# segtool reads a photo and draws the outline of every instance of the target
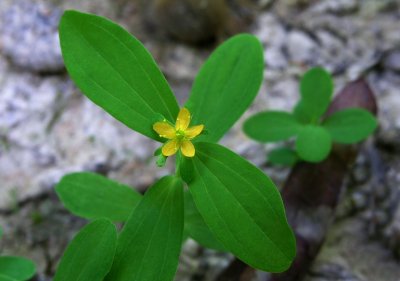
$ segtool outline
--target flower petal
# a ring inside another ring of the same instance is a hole
[[[189,128],[185,131],[185,136],[190,139],[192,139],[197,136],[203,131],[204,127],[204,125],[197,125]]]
[[[186,140],[181,143],[181,151],[184,156],[189,157],[193,157],[195,154],[195,148],[191,141]]]
[[[173,155],[178,151],[179,147],[179,142],[175,139],[173,139],[167,142],[166,142],[162,148],[162,154],[167,157]]]
[[[161,138],[173,139],[176,135],[176,132],[174,127],[167,122],[163,121],[164,122],[156,122],[153,126],[153,130],[157,132]]]
[[[185,108],[182,108],[179,113],[176,122],[176,127],[175,125],[176,130],[181,130],[183,131],[187,129],[190,123],[190,120],[191,118],[189,110]]]

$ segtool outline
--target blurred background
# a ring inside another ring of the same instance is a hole
[[[380,129],[364,145],[346,180],[346,190],[322,249],[304,279],[310,281],[340,280],[357,281],[400,281],[400,147],[400,0],[154,0],[0,0],[0,221],[5,233],[0,245],[0,253],[30,257],[38,266],[38,275],[35,280],[51,280],[59,258],[70,239],[86,222],[69,214],[63,207],[55,195],[53,187],[64,174],[73,171],[95,171],[144,191],[157,178],[167,173],[169,167],[161,169],[156,167],[153,152],[157,147],[156,143],[130,130],[116,121],[80,94],[65,71],[60,51],[57,30],[60,17],[65,9],[74,9],[105,16],[122,25],[144,43],[154,56],[181,103],[185,101],[197,71],[213,49],[228,37],[241,32],[251,32],[261,40],[265,51],[265,79],[257,99],[243,117],[222,141],[225,145],[264,169],[280,187],[283,183],[290,168],[278,168],[267,164],[265,154],[272,146],[255,143],[241,133],[241,124],[250,114],[267,109],[291,110],[298,99],[298,79],[310,66],[323,66],[334,75],[336,93],[348,82],[364,76],[378,99]],[[213,280],[233,260],[231,255],[204,249],[192,240],[185,242],[176,281]],[[250,280],[264,280],[260,272]]]

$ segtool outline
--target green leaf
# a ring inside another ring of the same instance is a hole
[[[226,251],[222,245],[215,237],[209,229],[205,223],[203,218],[200,214],[196,207],[192,197],[189,192],[184,192],[185,206],[185,231],[191,238],[195,240],[204,247],[213,249],[221,251]]]
[[[0,227],[0,240],[2,238],[3,234],[3,230],[1,226]]]
[[[55,189],[59,197],[67,209],[76,215],[84,218],[91,219],[107,218],[112,221],[126,221],[132,211],[139,202],[142,196],[137,192],[128,186],[119,183],[106,178],[98,174],[85,172],[74,173],[64,176]]]
[[[295,238],[287,222],[281,196],[273,183],[264,173],[241,157],[227,149],[217,144],[200,142],[196,144],[196,156],[192,159],[195,171],[193,180],[189,184],[189,188],[197,208],[211,231],[226,249],[246,263],[255,268],[272,272],[282,272],[290,266],[295,256]]]
[[[301,102],[302,106],[301,111],[303,112],[307,112],[307,116],[308,115],[314,119],[317,119],[325,113],[330,103],[333,92],[333,81],[331,75],[327,71],[322,68],[313,68],[304,74],[300,82]]]
[[[295,151],[287,147],[281,147],[271,151],[268,156],[268,161],[272,163],[273,164],[278,165],[293,166],[298,161],[298,157]]]
[[[286,112],[280,111],[270,111],[266,112],[262,112],[254,115],[245,121],[243,129],[245,133],[250,137],[258,141],[263,142],[274,142],[278,141],[285,140],[297,134],[300,126],[295,117],[291,114]]]
[[[191,124],[204,124],[208,134],[201,135],[198,139],[216,142],[225,134],[249,106],[257,94],[263,78],[264,61],[263,60],[263,49],[258,39],[252,35],[243,34],[232,37],[215,50],[203,66],[196,78],[188,101],[186,106],[192,114],[192,120]]]
[[[109,221],[104,219],[100,219],[93,222],[84,227],[75,237],[68,246],[61,260],[54,278],[54,281],[82,281],[86,280],[95,281],[102,281],[106,274],[107,274],[111,267],[115,252],[116,246],[117,234],[115,226]]]
[[[2,256],[0,259],[0,275],[6,280],[24,281],[29,279],[33,277],[36,271],[35,266],[32,261],[28,259],[20,257],[8,256]]]
[[[329,132],[324,128],[319,126],[307,125],[302,128],[297,138],[296,143],[296,149],[299,156],[302,159],[309,162],[319,162],[325,159],[329,154],[331,150],[332,141]]]
[[[375,117],[368,111],[360,108],[352,108],[348,109],[345,109],[337,112],[328,117],[323,123],[323,127],[328,130],[331,135],[333,141],[338,143],[349,144],[358,142],[364,139],[370,135],[375,130],[377,126],[377,122]]]
[[[301,99],[296,105],[294,108],[293,113],[293,115],[300,124],[304,124],[303,125],[312,123],[313,121],[317,121],[316,118],[313,117],[304,105],[304,103]]]
[[[191,161],[190,162],[190,158],[183,156],[181,152],[178,152],[176,158],[176,164],[178,171],[179,176],[181,177],[183,181],[187,183],[191,181],[193,177],[193,165]]]
[[[120,26],[104,18],[75,11],[66,11],[61,19],[59,30],[62,53],[66,67],[71,77],[84,94],[96,104],[130,128],[155,140],[159,140],[159,136],[152,129],[154,118],[160,114],[170,121],[174,123],[179,109],[175,98],[167,82],[150,54],[140,42]]]
[[[4,275],[0,274],[0,281],[19,281],[17,280]]]
[[[142,281],[146,280],[157,281],[168,281],[173,279],[177,269],[178,261],[182,242],[183,226],[183,182],[178,178],[174,176],[167,176],[162,178],[148,190],[139,204],[134,210],[124,227],[118,239],[117,251],[112,269],[105,280],[110,281]]]

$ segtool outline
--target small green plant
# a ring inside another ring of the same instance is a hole
[[[269,159],[272,163],[288,165],[294,164],[299,159],[310,162],[319,162],[324,160],[329,154],[331,150],[333,142],[343,144],[349,144],[356,143],[364,139],[372,133],[377,128],[377,122],[374,116],[366,110],[359,108],[347,108],[326,117],[325,114],[331,102],[331,97],[333,93],[333,81],[329,73],[321,68],[314,68],[305,73],[300,83],[300,90],[301,98],[292,113],[280,111],[267,111],[259,113],[249,118],[245,123],[243,128],[245,133],[250,137],[260,142],[277,142],[295,138],[295,150],[285,147],[274,150],[269,154]]]
[[[13,256],[0,256],[0,281],[25,281],[31,279],[34,275],[36,271],[35,266],[31,261],[25,258]],[[0,226],[0,239],[2,238],[3,232],[2,228]]]
[[[259,89],[263,75],[263,51],[260,42],[253,36],[244,34],[236,36],[221,45],[204,64],[196,78],[188,100],[181,110],[168,84],[151,55],[139,41],[118,25],[104,18],[74,11],[67,11],[62,17],[60,25],[60,39],[64,61],[71,78],[88,98],[131,129],[161,143],[161,147],[155,153],[158,157],[157,164],[161,166],[172,156],[176,155],[176,173],[160,179],[142,196],[129,187],[92,173],[76,173],[65,176],[55,189],[67,208],[76,215],[95,220],[78,233],[65,252],[56,274],[55,280],[160,281],[172,280],[176,271],[182,242],[189,236],[205,246],[231,252],[249,265],[265,271],[280,272],[288,269],[295,256],[295,238],[287,222],[281,197],[275,185],[263,172],[235,153],[217,143],[243,113],[254,99]],[[125,222],[122,230],[117,237],[115,228],[111,222]]]

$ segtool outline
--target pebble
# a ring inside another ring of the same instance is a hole
[[[64,66],[59,45],[58,32],[58,24],[62,11],[47,2],[36,3],[36,2],[22,0],[13,2],[10,6],[1,12],[0,17],[0,51],[5,55],[10,58],[13,64],[26,71],[27,70],[38,72],[58,72],[63,70]]]
[[[265,59],[266,66],[267,68],[278,69],[283,69],[288,66],[288,62],[286,58],[281,49],[272,47],[274,48],[272,48],[266,49],[264,57]]]
[[[400,102],[400,97],[398,93],[398,85],[400,85],[400,76],[392,71],[386,71],[382,73],[372,73],[369,77],[374,89],[374,91],[378,98],[379,110],[378,114],[379,116],[379,129],[377,132],[378,141],[387,144],[393,145],[397,148],[400,144],[400,118],[399,114]]]
[[[287,48],[290,59],[294,62],[300,64],[312,64],[316,57],[318,56],[319,50],[317,43],[308,35],[302,31],[298,30],[293,30],[288,34],[287,43]]]
[[[359,8],[359,0],[330,0],[326,1],[319,1],[320,3],[314,6],[312,9],[321,13],[328,13],[345,14],[353,12]]]
[[[256,19],[254,33],[264,46],[281,48],[280,47],[284,46],[287,40],[287,32],[282,23],[274,14],[267,12],[264,14],[262,14]]]
[[[386,57],[384,61],[384,67],[394,71],[400,72],[400,49],[396,50],[393,50],[395,51],[389,53]]]

